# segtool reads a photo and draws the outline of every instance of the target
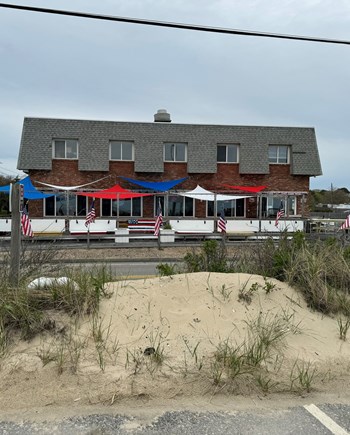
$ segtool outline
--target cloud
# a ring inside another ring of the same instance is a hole
[[[212,123],[256,125],[313,126],[316,130],[324,175],[315,180],[325,188],[336,178],[341,184],[346,182],[347,170],[345,164],[338,161],[346,152],[349,135],[347,89],[350,72],[349,47],[345,46],[205,33],[49,15],[0,9],[0,54],[3,61],[0,73],[0,153],[10,161],[16,161],[24,116],[33,116],[140,121],[153,121],[153,115],[159,107],[168,109],[174,122]],[[71,2],[61,1],[57,8],[113,15],[241,29],[346,39],[350,25],[350,3],[338,1],[336,9],[330,0],[283,1],[273,0],[194,0],[190,2],[182,0],[127,0],[103,2],[76,0],[73,7]],[[33,6],[47,7],[46,1],[33,1]]]

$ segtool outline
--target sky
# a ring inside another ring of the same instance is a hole
[[[24,117],[45,117],[120,121],[153,122],[157,109],[167,109],[174,123],[315,127],[323,174],[310,180],[311,189],[350,188],[348,148],[350,141],[349,104],[350,98],[350,45],[342,45],[209,33],[61,16],[0,8],[0,176],[22,174],[16,168]],[[5,0],[6,3],[126,17],[273,33],[289,34],[343,40],[350,40],[350,2],[346,0],[105,0],[17,1]]]

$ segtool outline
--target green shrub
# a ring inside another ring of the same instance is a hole
[[[199,253],[194,251],[185,255],[184,259],[186,266],[186,271],[190,273],[193,272],[201,272],[205,271],[210,272],[221,272],[225,273],[233,271],[232,265],[228,264],[227,254],[225,245],[222,243],[219,244],[216,240],[206,240],[202,245]]]

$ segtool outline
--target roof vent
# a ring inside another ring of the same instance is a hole
[[[159,109],[155,115],[154,116],[154,122],[171,122],[170,115],[165,109]]]

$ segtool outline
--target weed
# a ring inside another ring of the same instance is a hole
[[[220,246],[216,240],[206,240],[202,245],[199,253],[194,251],[185,255],[184,259],[186,267],[186,272],[200,272],[204,271],[213,272],[220,272],[225,273],[233,271],[233,266],[228,263],[226,249],[221,243]]]
[[[317,372],[317,368],[309,361],[308,362],[296,360],[294,364],[290,375],[291,383],[291,387],[292,391],[295,387],[299,391],[305,391],[309,393],[311,390],[311,386],[315,376]]]
[[[157,365],[155,366],[160,366],[164,361],[165,357],[164,346],[164,340],[167,338],[162,336],[162,333],[157,330],[157,331],[154,335],[152,330],[149,337],[151,348],[155,350],[150,355],[151,361],[155,363]]]
[[[55,361],[57,359],[57,355],[53,348],[52,347],[52,342],[48,347],[42,346],[37,352],[37,356],[41,359],[43,366],[45,366],[51,362]]]
[[[140,372],[143,362],[144,358],[142,350],[140,349],[135,350],[131,351],[127,348],[126,359],[125,367],[126,369],[130,366],[132,366],[133,372],[134,376],[135,375]]]
[[[219,291],[222,296],[222,297],[224,301],[228,301],[230,300],[230,296],[232,292],[233,291],[228,289],[231,287],[226,287],[226,285],[224,284],[220,287]]]
[[[174,275],[178,273],[178,268],[176,264],[162,263],[161,263],[156,266],[156,268],[160,276],[170,276]]]
[[[339,338],[344,341],[346,340],[347,333],[350,326],[350,319],[349,317],[345,319],[343,317],[339,317],[337,320],[339,332]]]
[[[276,284],[274,284],[271,282],[265,277],[264,276],[264,281],[265,283],[263,287],[262,287],[266,294],[272,293],[270,292],[276,288]]]
[[[248,279],[239,290],[238,293],[238,300],[246,302],[249,305],[252,301],[253,294],[258,291],[258,289],[261,287],[257,282],[253,283],[248,289],[247,287],[249,280],[250,279]]]
[[[215,360],[211,363],[210,371],[211,369],[211,374],[213,381],[214,385],[219,385],[222,379],[222,377],[224,373],[224,366],[221,361]]]
[[[227,338],[223,343],[219,343],[219,344],[214,355],[216,362],[222,364],[222,367],[224,367],[228,378],[231,380],[235,379],[239,375],[245,373],[250,372],[250,369],[246,363],[246,357],[243,350],[245,344],[237,345],[231,345]],[[216,371],[218,368],[216,366]]]
[[[259,373],[255,378],[257,383],[260,388],[265,394],[269,392],[274,388],[278,386],[278,382],[273,380],[268,376],[266,375],[265,377],[263,373]]]
[[[0,358],[6,354],[7,349],[9,341],[8,334],[8,333],[2,324],[1,322],[0,325]]]
[[[187,350],[194,361],[196,366],[199,372],[202,369],[203,365],[203,357],[199,357],[198,352],[198,348],[200,344],[200,341],[198,341],[196,345],[192,348],[189,343],[188,339],[186,337],[182,337],[185,344]]]

